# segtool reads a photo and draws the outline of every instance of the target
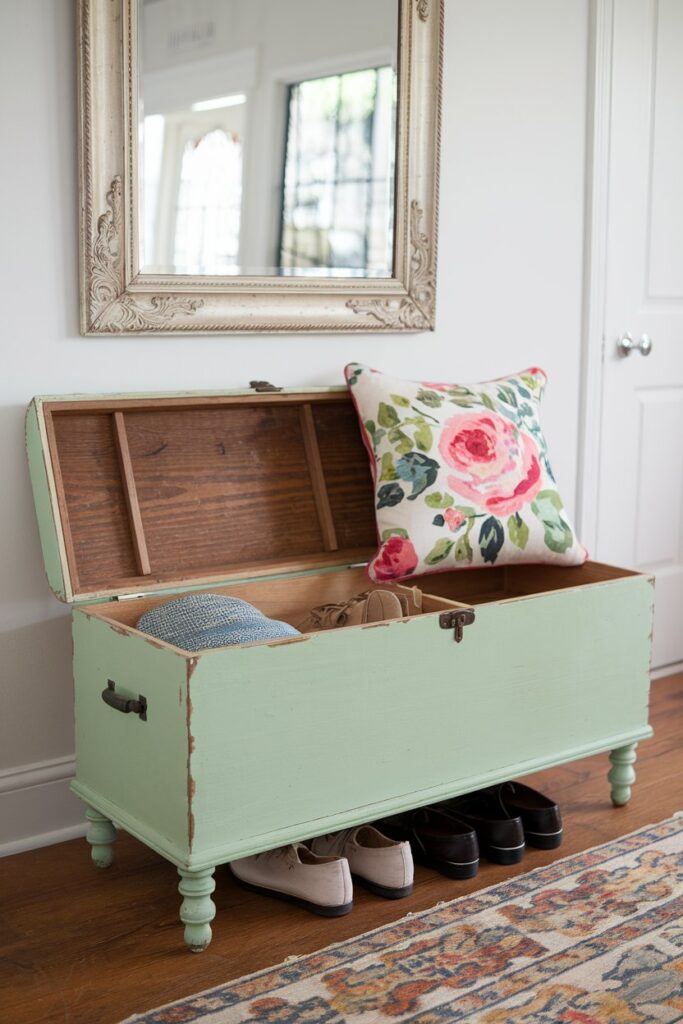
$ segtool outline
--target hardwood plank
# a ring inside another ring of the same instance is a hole
[[[121,578],[140,578],[135,556],[111,415],[97,415],[89,413],[77,418],[57,415],[51,417],[54,434],[53,465],[69,567],[75,594],[91,591],[104,579],[108,586],[115,586]]]
[[[210,574],[198,576],[187,574],[177,577],[170,573],[165,574],[155,573],[145,579],[143,592],[140,577],[124,577],[119,587],[94,591],[79,595],[82,600],[91,600],[123,594],[131,594],[138,591],[150,594],[160,590],[208,587],[213,591],[222,584],[237,581],[258,579],[261,584],[275,582],[275,578],[284,574],[321,571],[338,567],[359,566],[367,563],[372,553],[369,549],[345,549],[340,551],[279,559],[267,562],[261,561],[246,562],[238,569],[226,570],[219,574]],[[367,574],[364,581],[367,587]]]
[[[336,535],[332,513],[326,487],[325,477],[320,454],[311,404],[307,402],[300,407],[300,417],[306,455],[311,480],[311,484],[325,551],[336,551],[339,547]]]
[[[167,409],[189,409],[210,406],[250,406],[261,407],[264,403],[282,405],[297,405],[303,401],[317,403],[338,402],[343,399],[349,400],[348,393],[342,386],[333,390],[309,391],[285,391],[278,393],[269,392],[261,393],[220,394],[200,393],[184,395],[140,395],[128,397],[115,395],[106,395],[99,398],[80,399],[82,398],[48,399],[44,401],[45,412],[73,413],[78,414],[85,411],[112,412],[118,409],[131,409],[144,410],[152,407],[158,410]]]
[[[114,423],[114,431],[122,477],[125,498],[129,516],[132,538],[139,572],[143,575],[151,575],[151,570],[147,546],[138,497],[125,422],[124,413],[118,410],[113,413]]]
[[[359,432],[357,412],[350,401],[339,401],[335,403],[313,404],[312,410],[318,447],[325,476],[326,489],[334,521],[335,532],[340,549],[366,547],[372,550],[377,548],[377,534],[374,512],[374,489],[370,468],[370,462]]]
[[[311,952],[449,899],[455,898],[604,842],[683,810],[680,782],[683,772],[683,674],[653,683],[651,713],[655,737],[639,746],[633,799],[626,808],[613,809],[609,802],[606,756],[593,757],[529,777],[529,782],[560,800],[565,821],[565,842],[559,851],[528,851],[522,864],[509,868],[483,862],[478,877],[468,882],[454,882],[424,868],[418,868],[414,895],[400,902],[384,901],[358,890],[352,915],[328,922],[293,907],[238,890],[226,865],[217,869],[217,915],[212,946],[198,957],[184,951],[178,919],[177,875],[173,867],[125,834],[117,840],[117,860],[110,870],[99,872],[91,865],[87,845],[83,839],[4,859],[0,869],[0,1018],[16,1024],[115,1024],[126,1017],[279,962],[288,956]]]
[[[45,403],[45,415],[51,431],[50,446],[70,569],[77,580],[76,597],[147,590],[150,583],[207,582],[234,574],[248,576],[252,567],[305,562],[323,565],[326,557],[341,548],[337,562],[349,564],[345,552],[370,551],[375,537],[371,479],[355,413],[347,395],[326,393],[303,402],[298,394],[280,402],[277,395],[246,396],[248,401],[177,400],[175,404],[152,398],[110,409],[111,402]],[[334,444],[330,444],[330,425],[334,424]]]

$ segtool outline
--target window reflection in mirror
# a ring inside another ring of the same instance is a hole
[[[395,137],[391,129],[395,115],[395,76],[392,66],[357,71],[302,82],[290,86],[284,183],[280,214],[280,266],[289,269],[331,268],[375,276],[390,276],[392,264]]]
[[[238,0],[141,0],[139,10],[139,178],[140,182],[139,227],[141,272],[154,274],[358,277],[392,277],[393,267],[394,199],[397,105],[398,0]]]

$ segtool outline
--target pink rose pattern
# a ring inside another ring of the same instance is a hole
[[[367,570],[376,581],[401,579],[413,574],[483,564],[548,561],[565,564],[579,564],[587,558],[565,514],[548,459],[547,447],[538,419],[538,404],[547,378],[537,366],[512,377],[470,386],[429,382],[415,383],[396,380],[356,363],[346,367],[346,379],[353,393],[370,449],[374,454],[377,518],[383,543]]]
[[[536,496],[541,486],[541,471],[537,444],[530,435],[520,432],[510,420],[494,412],[459,413],[446,421],[439,443],[439,451],[445,463],[457,472],[447,478],[450,489],[467,500],[475,503],[498,515],[515,513]]]
[[[444,517],[446,524],[451,531],[455,532],[463,525],[467,522],[467,518],[459,509],[451,507],[444,511]]]
[[[414,547],[410,540],[396,535],[388,538],[383,544],[373,562],[375,579],[379,581],[391,580],[408,576],[414,572],[418,563],[418,557]]]

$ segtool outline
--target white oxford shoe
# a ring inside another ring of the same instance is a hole
[[[410,843],[392,840],[369,824],[316,838],[309,844],[314,854],[343,856],[347,858],[353,878],[370,891],[385,898],[396,899],[412,893],[414,869]]]
[[[229,866],[241,886],[255,892],[289,901],[317,914],[328,917],[341,916],[350,912],[353,906],[353,888],[349,865],[346,859],[337,855],[318,855],[301,842],[234,861]]]

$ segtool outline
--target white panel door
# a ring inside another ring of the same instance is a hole
[[[602,559],[655,572],[656,586],[653,668],[683,662],[683,0],[615,0],[614,11],[613,59],[605,325],[605,349],[597,555]],[[619,353],[618,340],[628,332],[635,346],[627,357]],[[651,354],[642,355],[650,339]]]

